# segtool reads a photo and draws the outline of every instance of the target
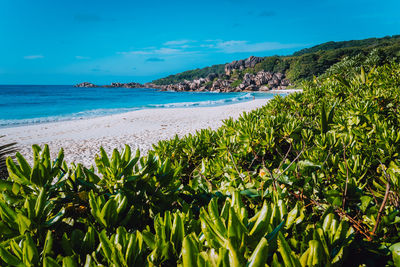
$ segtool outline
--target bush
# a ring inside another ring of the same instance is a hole
[[[17,162],[7,158],[9,178],[0,182],[0,266],[45,265],[58,265],[181,266],[322,266],[399,265],[400,133],[400,64],[392,63],[367,72],[361,67],[360,72],[345,78],[342,73],[307,82],[303,93],[295,93],[285,97],[277,96],[261,108],[244,114],[237,120],[228,119],[218,131],[202,130],[195,134],[160,142],[144,157],[132,153],[128,147],[121,153],[115,150],[110,157],[101,149],[95,160],[96,168],[86,168],[79,164],[68,166],[61,150],[56,160],[51,161],[48,147],[33,146],[34,164],[30,166],[21,155],[17,154]]]
[[[233,88],[235,88],[239,86],[242,82],[242,80],[240,79],[235,80],[233,83],[232,82],[230,86]]]

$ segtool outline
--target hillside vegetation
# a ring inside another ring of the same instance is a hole
[[[9,158],[7,162],[9,177],[0,181],[0,266],[7,266],[220,266],[357,266],[362,263],[371,266],[400,266],[400,154],[400,64],[391,63],[377,68],[369,65],[355,68],[344,75],[339,70],[344,67],[339,65],[332,75],[304,83],[304,93],[295,93],[285,97],[277,96],[262,108],[244,114],[237,120],[228,119],[217,131],[203,130],[194,135],[159,142],[147,156],[132,153],[128,146],[121,152],[116,150],[109,156],[101,149],[95,160],[96,167],[88,169],[79,164],[66,165],[61,150],[57,159],[51,161],[48,147],[33,146],[34,164],[30,166],[20,154],[16,154],[16,162]]]
[[[214,65],[212,66],[199,69],[191,70],[180,73],[174,75],[170,75],[164,78],[159,79],[152,82],[153,83],[157,85],[164,85],[173,84],[186,80],[192,80],[206,77],[210,74],[218,74],[220,75],[224,74],[224,64],[217,64],[219,65]]]
[[[308,53],[312,53],[320,51],[326,51],[338,49],[347,48],[361,47],[374,49],[375,48],[384,47],[398,44],[400,41],[400,35],[395,35],[391,36],[387,36],[382,38],[371,38],[359,40],[355,40],[336,42],[332,41],[317,45],[310,48],[306,48],[294,53],[293,56],[298,56],[303,55]]]
[[[309,48],[303,49],[289,56],[275,56],[265,57],[262,62],[258,63],[255,67],[239,71],[236,75],[241,77],[246,73],[255,73],[261,71],[268,71],[274,73],[283,73],[291,82],[296,84],[303,80],[309,80],[316,76],[323,74],[326,70],[346,57],[353,57],[361,54],[365,56],[375,50],[381,58],[381,65],[387,61],[386,59],[392,60],[395,58],[400,61],[400,35],[395,35],[381,38],[372,38],[361,40],[357,40],[338,42],[328,42]],[[211,73],[219,74],[223,78],[225,73],[223,64],[187,71],[153,81],[154,84],[160,85],[173,84],[187,80],[192,80],[200,78],[204,78]]]

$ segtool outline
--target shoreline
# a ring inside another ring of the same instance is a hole
[[[3,142],[17,142],[17,149],[29,162],[33,162],[31,145],[37,144],[42,147],[48,143],[53,160],[56,157],[60,148],[64,148],[65,159],[68,164],[73,162],[82,164],[89,167],[93,164],[95,155],[99,153],[99,149],[101,145],[109,154],[115,148],[122,150],[125,144],[131,145],[132,152],[139,148],[142,155],[147,153],[157,141],[172,139],[176,134],[180,137],[207,128],[216,129],[223,125],[223,120],[230,118],[237,118],[244,112],[250,111],[265,105],[270,99],[257,99],[249,101],[220,106],[210,107],[172,108],[161,108],[137,110],[119,114],[115,114],[99,117],[77,120],[43,123],[14,127],[2,128]]]
[[[12,124],[4,125],[0,125],[0,130],[12,128],[17,128],[30,126],[37,125],[66,122],[71,121],[78,121],[110,116],[143,110],[161,109],[182,108],[212,107],[226,106],[235,104],[249,102],[255,99],[248,98],[242,100],[222,103],[218,104],[210,105],[196,105],[196,103],[203,103],[201,102],[191,102],[186,106],[181,104],[188,104],[185,102],[181,102],[166,104],[160,104],[160,106],[143,106],[128,108],[132,110],[125,110],[121,112],[112,112],[101,114],[92,115],[86,116],[71,116],[73,115],[60,116],[53,120],[49,119],[50,117],[23,119],[23,122],[19,122]],[[259,94],[264,94],[264,93],[276,95],[283,94],[287,94],[297,92],[301,92],[303,89],[284,89],[280,90],[271,90],[266,92],[242,91],[245,93],[252,94],[250,93]],[[112,108],[109,110],[116,110],[120,108]],[[175,104],[178,106],[167,106]],[[24,122],[29,120],[35,122]],[[256,98],[257,99],[268,99],[266,98]],[[214,101],[218,102],[219,100]]]
[[[65,159],[68,164],[73,162],[82,164],[89,167],[93,164],[95,155],[99,153],[99,149],[102,145],[108,154],[115,148],[122,150],[125,144],[129,145],[134,152],[138,148],[142,155],[147,153],[157,141],[172,139],[176,134],[180,137],[194,133],[198,130],[209,128],[214,130],[222,126],[224,120],[230,118],[236,119],[244,112],[248,112],[266,105],[270,99],[256,99],[255,100],[210,107],[158,108],[137,110],[97,117],[91,117],[73,120],[42,123],[1,128],[4,143],[17,142],[17,149],[29,162],[33,161],[31,145],[37,144],[42,147],[48,143],[53,160],[56,157],[60,148],[64,148]],[[295,92],[292,90],[281,93]]]

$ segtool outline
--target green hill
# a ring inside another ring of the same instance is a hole
[[[325,72],[326,70],[346,57],[352,57],[360,54],[365,56],[375,49],[380,58],[379,62],[384,63],[396,57],[400,57],[400,35],[394,35],[381,38],[371,38],[360,40],[355,40],[339,42],[328,42],[314,46],[310,48],[303,49],[288,56],[273,56],[265,57],[263,61],[255,65],[255,67],[240,71],[233,77],[228,77],[235,79],[242,77],[244,73],[249,72],[254,73],[263,70],[263,71],[278,72],[284,73],[291,82],[295,83],[302,80],[308,80]],[[224,74],[224,64],[220,64],[207,67],[183,72],[153,81],[154,84],[162,85],[180,82],[184,80],[191,80],[203,77],[204,78],[211,73],[215,73],[220,75]]]
[[[158,85],[164,85],[176,83],[186,80],[192,80],[200,78],[204,78],[213,73],[218,74],[224,74],[224,68],[225,64],[220,64],[211,66],[203,68],[191,70],[176,74],[167,76],[168,77],[162,78],[154,81],[152,82]]]
[[[377,48],[385,46],[389,46],[400,42],[400,35],[395,35],[391,36],[387,36],[382,38],[371,38],[359,40],[355,40],[336,42],[332,41],[317,45],[310,48],[306,48],[301,50],[294,53],[293,56],[300,56],[304,54],[310,53],[314,53],[320,51],[325,51],[346,48],[362,47],[365,48],[369,47],[372,48]]]

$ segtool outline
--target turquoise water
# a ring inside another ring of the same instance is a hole
[[[274,94],[246,93],[222,93],[200,92],[164,92],[153,89],[142,88],[138,89],[116,88],[76,88],[72,86],[32,85],[0,85],[0,127],[5,127],[56,121],[79,119],[87,117],[101,116],[142,109],[153,108],[194,107],[223,105],[252,100],[253,96],[257,98],[272,98]]]

